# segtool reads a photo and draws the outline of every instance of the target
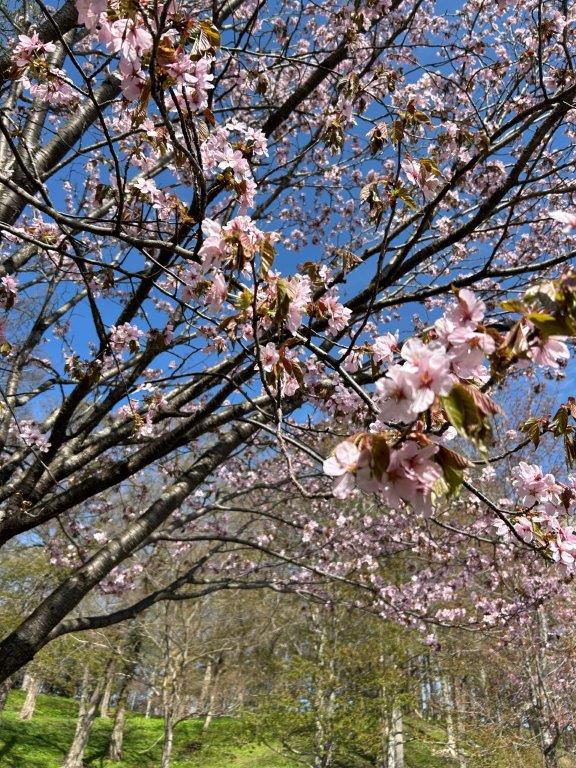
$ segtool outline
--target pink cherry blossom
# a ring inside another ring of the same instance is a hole
[[[533,345],[530,349],[530,355],[536,364],[543,367],[557,368],[571,357],[567,346],[564,342],[566,337],[560,336],[550,336],[542,343]]]
[[[531,543],[534,538],[533,530],[531,521],[524,516],[519,516],[521,517],[516,518],[514,524],[514,529],[519,536],[527,543]]]
[[[120,352],[126,349],[130,349],[131,351],[135,351],[139,344],[139,340],[144,334],[139,328],[129,323],[125,323],[119,326],[111,326],[110,337],[111,348],[116,352]]]
[[[513,485],[522,497],[522,505],[529,506],[551,494],[559,492],[559,487],[556,483],[554,475],[550,473],[544,473],[542,469],[537,465],[521,461],[518,465],[512,469]]]
[[[120,60],[119,69],[122,79],[121,86],[124,97],[130,101],[139,98],[145,86],[147,79],[137,60],[133,60],[126,58]]]
[[[107,0],[76,0],[76,6],[78,13],[78,23],[85,26],[89,31],[95,28],[101,15],[106,12],[108,4]]]
[[[375,362],[391,362],[394,356],[399,350],[398,331],[395,335],[389,332],[381,336],[376,337],[372,347],[373,357]]]
[[[338,498],[345,498],[350,495],[354,488],[356,483],[354,475],[358,468],[361,457],[361,452],[355,444],[349,441],[344,441],[336,446],[333,455],[323,461],[323,472],[330,477],[337,478],[333,487],[333,494]]]
[[[410,339],[402,346],[401,355],[406,361],[404,369],[408,381],[412,384],[415,393],[412,408],[415,413],[421,412],[430,407],[434,401],[436,395],[448,395],[453,385],[454,381],[450,371],[450,360],[444,347],[427,345],[416,339]]]
[[[446,316],[456,325],[466,326],[471,325],[475,327],[482,322],[485,312],[485,306],[484,302],[477,298],[475,294],[469,289],[461,289],[458,293],[458,300],[456,304],[446,312]]]
[[[206,295],[207,304],[209,309],[214,312],[219,310],[227,297],[228,285],[222,272],[217,270],[214,275],[209,289]]]
[[[261,351],[261,360],[264,371],[271,372],[279,361],[280,357],[275,345],[271,342],[263,347]]]
[[[388,369],[386,376],[376,383],[377,399],[380,411],[380,418],[385,421],[409,423],[415,419],[417,414],[413,408],[416,392],[412,381],[402,366],[396,365]]]
[[[56,51],[56,46],[52,43],[43,43],[35,31],[30,36],[25,34],[18,35],[18,42],[14,48],[15,62],[18,67],[27,67],[34,56],[41,54],[52,53]]]

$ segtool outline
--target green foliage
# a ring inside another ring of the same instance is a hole
[[[306,746],[311,737],[310,713],[299,707],[290,706],[291,695],[295,693],[296,677],[287,672],[285,693],[278,692],[261,712],[237,720],[224,717],[215,720],[207,736],[201,737],[202,721],[192,719],[176,726],[173,768],[298,768],[299,764],[282,755],[274,734],[298,736],[293,745]],[[59,768],[74,734],[77,702],[63,697],[40,695],[34,718],[28,722],[20,722],[17,715],[25,697],[21,691],[12,691],[6,709],[0,716],[0,768]],[[157,768],[160,760],[163,726],[161,718],[129,713],[126,720],[125,759],[117,764],[106,759],[112,719],[96,720],[85,760],[85,768]],[[498,738],[491,727],[479,725],[466,733],[467,755],[470,768],[540,768],[541,759],[536,749],[511,749],[508,741]],[[446,731],[441,723],[411,714],[405,716],[406,768],[457,768],[445,753]],[[378,724],[371,716],[369,702],[367,706],[341,716],[337,729],[337,738],[349,748],[345,764],[337,758],[335,765],[341,768],[371,767],[374,763],[368,758],[371,743],[377,738]],[[560,758],[560,768],[574,768],[575,764],[565,755]],[[356,749],[361,743],[367,751]]]
[[[77,704],[72,700],[55,696],[39,695],[35,717],[29,722],[20,721],[17,715],[25,695],[19,691],[12,691],[9,697],[7,708],[0,716],[0,768],[59,768],[70,744],[74,733]],[[175,732],[175,747],[172,768],[294,768],[293,764],[264,745],[246,741],[240,724],[229,717],[215,720],[207,735],[201,739],[202,721],[193,719],[177,725]],[[86,768],[155,768],[159,765],[162,745],[163,722],[161,718],[146,719],[141,715],[129,713],[126,720],[125,759],[121,762],[111,762],[107,760],[108,743],[112,724],[112,718],[95,722],[85,760]]]

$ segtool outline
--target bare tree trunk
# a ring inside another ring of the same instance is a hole
[[[454,760],[458,760],[458,754],[454,716],[454,712],[452,692],[449,680],[444,676],[441,681],[442,698],[444,714],[446,724],[447,746],[447,751],[450,758]]]
[[[562,734],[550,704],[548,687],[550,675],[548,661],[545,653],[548,632],[546,614],[540,605],[536,613],[537,625],[537,638],[532,662],[529,659],[527,666],[531,688],[532,708],[531,728],[539,740],[545,768],[557,768],[558,764],[557,749]]]
[[[103,684],[101,680],[97,683],[91,694],[89,694],[89,673],[86,667],[84,674],[82,684],[82,693],[75,733],[73,740],[62,768],[83,768],[83,760],[84,754],[89,738],[92,726],[96,716],[98,705],[102,694]]]
[[[315,685],[314,703],[315,707],[315,745],[314,768],[330,768],[333,764],[334,748],[333,719],[335,704],[335,663],[332,646],[335,642],[336,630],[333,617],[331,613],[326,621],[320,616],[314,617],[315,630],[318,636],[317,644],[317,661],[319,672]]]
[[[211,724],[213,718],[214,712],[214,707],[216,696],[216,688],[213,683],[207,710],[202,729],[203,736],[208,730]]]
[[[130,678],[125,677],[120,690],[116,707],[113,729],[111,735],[109,749],[109,758],[113,761],[118,761],[122,760],[123,749],[124,727]]]
[[[99,716],[102,718],[109,718],[109,708],[111,695],[115,677],[115,665],[113,661],[107,666],[106,675],[106,682],[100,705],[100,712]]]
[[[27,691],[31,676],[28,672],[26,672],[23,677],[21,688],[22,691]]]
[[[32,719],[36,707],[37,697],[41,687],[41,682],[35,675],[30,675],[27,686],[27,695],[19,714],[19,718],[26,721]]]
[[[388,739],[388,768],[404,768],[404,737],[403,716],[401,708],[395,704],[392,710],[391,722]]]
[[[212,659],[208,659],[204,674],[198,705],[198,711],[203,712],[207,709],[213,674],[213,663]]]
[[[174,722],[172,714],[165,714],[164,723],[164,740],[163,744],[160,768],[170,768],[172,751],[173,750]]]
[[[147,701],[146,699],[145,718],[149,719],[151,715],[154,699],[156,695],[156,692],[153,686],[153,681],[148,690]]]
[[[9,678],[0,684],[0,712],[4,710],[8,696],[12,686],[11,679]]]
[[[216,699],[218,678],[223,662],[223,656],[221,653],[215,661],[211,659],[208,663],[205,674],[201,694],[201,703],[203,706],[207,699],[206,715],[202,730],[202,735],[207,732],[213,719]]]

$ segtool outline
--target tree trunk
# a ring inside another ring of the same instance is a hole
[[[129,679],[126,677],[122,684],[119,694],[115,713],[113,729],[111,735],[109,749],[109,758],[113,761],[122,761],[123,747],[124,728],[126,708],[129,686]]]
[[[109,759],[113,761],[118,761],[122,760],[123,752],[123,746],[124,728],[126,708],[126,701],[124,699],[118,701],[117,707],[116,709],[113,728],[110,741],[109,754]]]
[[[160,768],[170,768],[172,751],[173,749],[174,723],[172,714],[167,714],[164,719],[164,740],[163,744]]]
[[[99,681],[90,695],[89,693],[89,679],[88,670],[86,669],[84,675],[82,685],[82,693],[77,723],[74,737],[66,758],[62,768],[83,768],[83,760],[84,754],[89,738],[92,726],[95,719],[99,702],[102,694],[103,682]]]
[[[444,714],[446,725],[447,743],[446,741],[448,756],[455,761],[459,761],[459,756],[457,746],[456,732],[454,716],[454,708],[452,690],[449,680],[445,676],[441,681],[442,698]]]
[[[315,716],[315,732],[314,739],[315,743],[314,768],[329,768],[333,765],[334,747],[333,721],[335,706],[335,688],[336,684],[335,665],[333,650],[336,640],[336,629],[333,614],[328,614],[327,619],[317,615],[313,617],[314,627],[318,637],[317,644],[317,657],[318,673],[315,682],[315,694],[314,698]]]
[[[156,694],[155,690],[151,687],[148,692],[146,703],[145,714],[145,719],[149,719],[152,713],[153,708],[153,704]]]
[[[209,658],[205,669],[199,700],[198,709],[201,713],[206,709],[208,701],[211,684],[213,668],[213,664],[212,659]]]
[[[531,728],[539,740],[545,768],[557,768],[558,764],[557,750],[561,736],[560,728],[550,704],[549,690],[550,672],[546,651],[548,631],[546,616],[543,607],[539,606],[536,615],[537,620],[533,659],[528,662],[527,667],[531,689],[532,709]]]
[[[10,678],[0,684],[0,712],[4,710],[10,689],[11,690],[12,685],[11,684],[11,680]]]
[[[106,682],[100,705],[100,712],[99,716],[102,718],[109,718],[109,711],[110,699],[115,676],[115,665],[112,661],[108,666],[106,672]]]
[[[27,686],[27,695],[19,714],[19,718],[26,721],[32,719],[36,707],[37,697],[41,687],[41,682],[35,675],[30,675]]]
[[[403,715],[400,707],[395,704],[392,710],[390,730],[388,740],[388,768],[404,768],[404,738]]]
[[[218,677],[223,663],[223,656],[221,653],[216,660],[209,660],[204,677],[202,689],[200,696],[201,700],[201,712],[206,705],[206,715],[202,730],[203,735],[207,732],[213,719],[217,690]]]
[[[216,691],[215,686],[213,686],[210,697],[207,710],[202,729],[203,736],[208,730],[211,724],[213,717],[214,711],[214,707],[216,695]]]

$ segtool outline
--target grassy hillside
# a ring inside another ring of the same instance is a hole
[[[0,768],[59,768],[70,744],[74,733],[77,704],[73,700],[40,694],[34,719],[28,722],[19,721],[17,715],[24,698],[22,691],[12,691],[6,709],[0,716]],[[246,730],[242,723],[230,718],[216,719],[204,741],[200,739],[202,723],[196,719],[181,723],[176,728],[172,768],[298,768],[295,764],[261,744],[247,741]],[[107,761],[108,743],[113,721],[98,719],[95,723],[85,758],[85,768],[159,768],[163,728],[162,718],[145,719],[142,715],[127,713],[125,738],[125,758],[120,764]],[[446,732],[436,724],[416,718],[407,718],[406,768],[453,768],[454,764],[446,755]],[[469,764],[475,768],[540,768],[541,759],[535,751],[511,749],[509,742],[498,747],[486,739],[488,733],[478,731],[475,740],[474,759],[469,752]],[[565,756],[560,761],[561,768],[576,768],[572,760]]]
[[[23,701],[23,693],[16,691],[11,693],[6,710],[0,717],[0,768],[59,768],[73,737],[77,704],[69,699],[39,695],[37,711],[30,722],[21,722],[16,715]],[[282,768],[294,768],[291,764],[263,745],[242,743],[239,725],[230,719],[223,718],[216,721],[202,746],[199,742],[201,723],[193,720],[179,724],[176,733],[173,768]],[[84,763],[92,768],[157,768],[160,760],[162,733],[162,720],[129,713],[126,720],[125,759],[120,763],[112,763],[106,759],[110,732],[112,725],[111,720],[96,720]]]

